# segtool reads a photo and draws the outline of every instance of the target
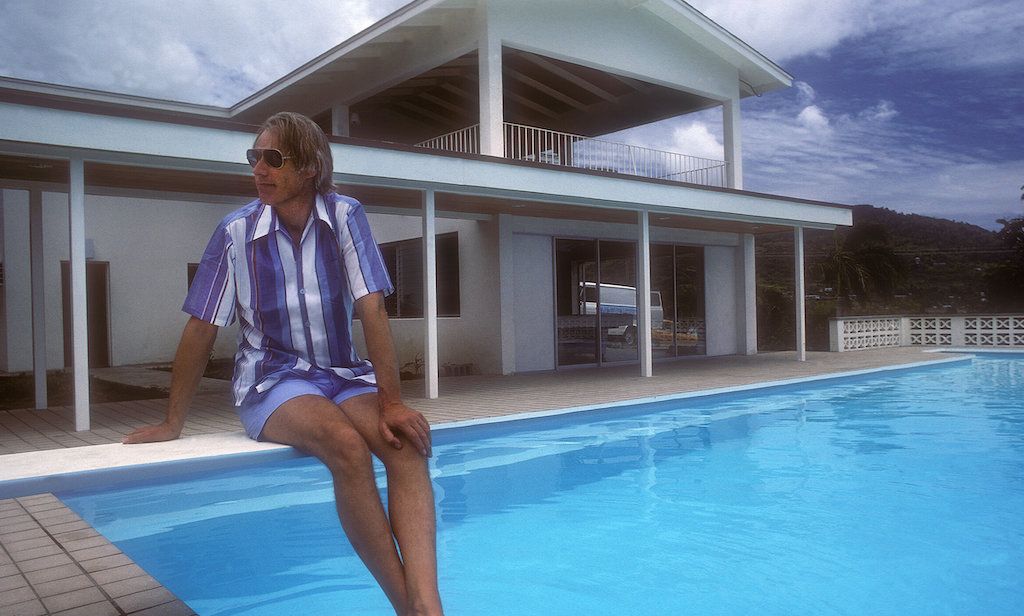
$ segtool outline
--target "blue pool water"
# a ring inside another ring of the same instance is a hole
[[[1024,604],[1024,358],[1009,356],[858,378],[634,408],[509,425],[437,432],[433,469],[438,510],[440,582],[447,610],[452,614],[1021,614]],[[329,477],[320,465],[305,458],[193,477],[181,481],[59,496],[200,614],[389,614],[388,603],[346,543],[335,516]]]

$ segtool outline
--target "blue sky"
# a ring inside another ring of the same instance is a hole
[[[780,65],[794,77],[794,88],[743,101],[742,111],[745,189],[852,204],[862,203],[997,228],[996,218],[1024,215],[1020,197],[1024,176],[1024,16],[1017,0],[692,0],[691,4]],[[342,41],[406,2],[402,0],[242,0],[160,2],[153,0],[0,0],[5,26],[0,33],[0,75],[19,78],[218,105],[230,105]],[[721,159],[721,116],[716,110],[669,120],[619,135],[625,141]]]

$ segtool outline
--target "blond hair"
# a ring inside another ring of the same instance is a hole
[[[333,179],[333,159],[328,140],[320,127],[306,116],[292,112],[280,112],[273,115],[263,122],[256,136],[257,141],[265,131],[273,130],[283,154],[291,157],[297,168],[304,171],[315,170],[314,187],[317,192],[325,195],[335,190]]]

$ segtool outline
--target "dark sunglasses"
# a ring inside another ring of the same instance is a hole
[[[254,168],[262,158],[271,168],[281,168],[285,160],[294,157],[290,156],[284,156],[278,149],[254,149],[246,150],[246,157],[250,165]]]

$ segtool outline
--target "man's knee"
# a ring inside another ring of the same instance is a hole
[[[341,422],[332,422],[319,427],[316,432],[317,448],[320,458],[331,471],[346,474],[361,472],[372,465],[372,461],[368,445],[355,428],[349,424]]]

